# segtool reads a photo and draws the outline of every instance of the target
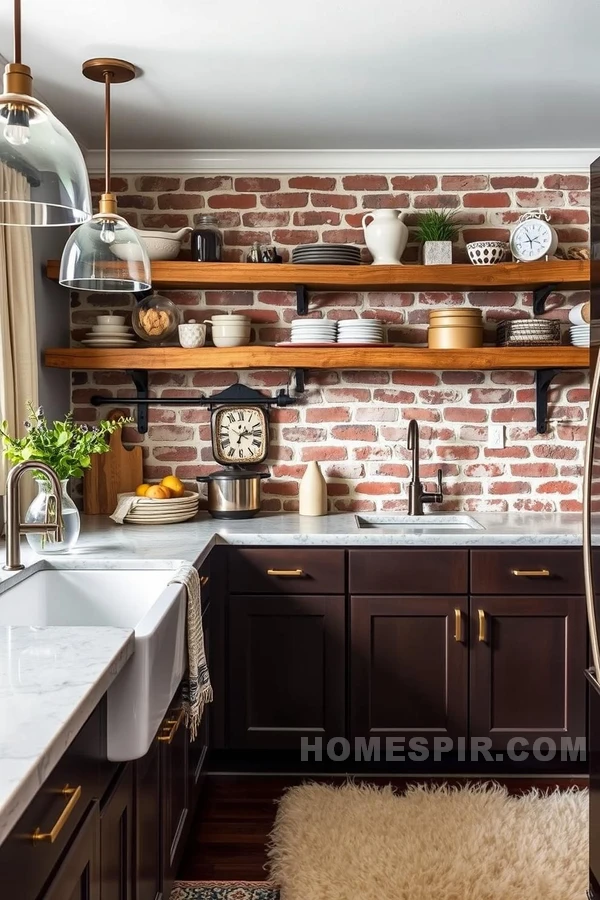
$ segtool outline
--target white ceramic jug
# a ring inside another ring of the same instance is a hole
[[[373,265],[399,265],[401,256],[405,249],[408,238],[408,229],[402,220],[405,213],[390,209],[382,209],[364,214],[362,221],[367,246],[373,257]],[[367,224],[369,217],[372,221]]]

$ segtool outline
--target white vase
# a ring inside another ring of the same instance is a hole
[[[327,489],[326,482],[320,469],[319,465],[315,460],[308,463],[300,484],[299,495],[299,514],[305,516],[322,516],[327,514]]]
[[[423,265],[447,265],[452,264],[452,241],[425,241],[423,247]]]
[[[408,229],[402,220],[404,213],[397,210],[387,209],[382,209],[364,214],[362,221],[367,246],[373,257],[373,265],[399,265],[401,256],[406,246],[408,238]],[[370,222],[365,223],[368,218],[372,218]]]

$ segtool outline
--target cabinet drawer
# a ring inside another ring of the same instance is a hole
[[[471,592],[477,594],[500,594],[543,595],[554,594],[571,595],[584,594],[582,549],[570,549],[543,547],[529,549],[473,550],[471,554]]]
[[[468,584],[468,552],[454,549],[432,550],[395,549],[385,550],[371,549],[369,550],[351,550],[349,554],[349,589],[351,594],[467,594]]]
[[[98,793],[98,777],[101,742],[101,716],[98,708],[83,727],[63,757],[50,774],[11,833],[0,847],[0,883],[3,889],[2,896],[19,898],[19,900],[35,900],[57,864],[62,854],[91,803]],[[55,831],[55,840],[33,840],[32,835],[37,830],[45,834]],[[76,789],[78,793],[62,793],[67,786],[70,792]]]
[[[345,592],[345,550],[331,550],[283,548],[231,550],[228,556],[228,566],[229,588],[231,593],[242,594],[256,593],[261,594],[339,594]]]

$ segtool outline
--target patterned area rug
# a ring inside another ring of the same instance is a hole
[[[279,900],[280,895],[278,887],[270,882],[177,882],[174,887],[169,900]]]

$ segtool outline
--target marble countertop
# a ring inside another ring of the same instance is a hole
[[[105,516],[82,516],[82,533],[76,549],[67,557],[52,561],[63,565],[96,566],[101,558],[104,565],[122,565],[125,560],[147,560],[149,565],[157,560],[186,561],[199,565],[215,544],[267,546],[404,546],[425,547],[429,546],[482,547],[505,546],[581,546],[581,514],[473,514],[472,518],[482,526],[482,530],[437,532],[402,532],[391,534],[372,529],[360,530],[353,514],[335,514],[323,517],[302,517],[297,514],[264,514],[248,520],[216,520],[201,512],[193,521],[160,527],[146,526],[117,525]],[[29,562],[40,559],[26,550],[23,557]],[[600,516],[598,527],[600,544]]]
[[[296,514],[264,514],[249,520],[215,520],[204,512],[191,522],[160,527],[117,525],[107,517],[83,516],[81,537],[73,553],[42,561],[23,541],[22,552],[26,573],[0,573],[0,595],[31,572],[31,567],[82,568],[122,568],[177,567],[183,560],[199,566],[216,544],[267,546],[411,546],[416,547],[581,546],[581,514],[476,514],[472,516],[483,528],[469,531],[387,533],[376,530],[359,530],[354,514],[338,514],[317,518],[300,517]],[[45,627],[0,626],[0,842],[5,838],[134,650],[133,632],[127,629],[103,627]]]
[[[95,708],[111,683],[133,653],[133,631],[122,628],[94,627],[47,627],[1,626],[0,631],[0,843],[6,837]]]

